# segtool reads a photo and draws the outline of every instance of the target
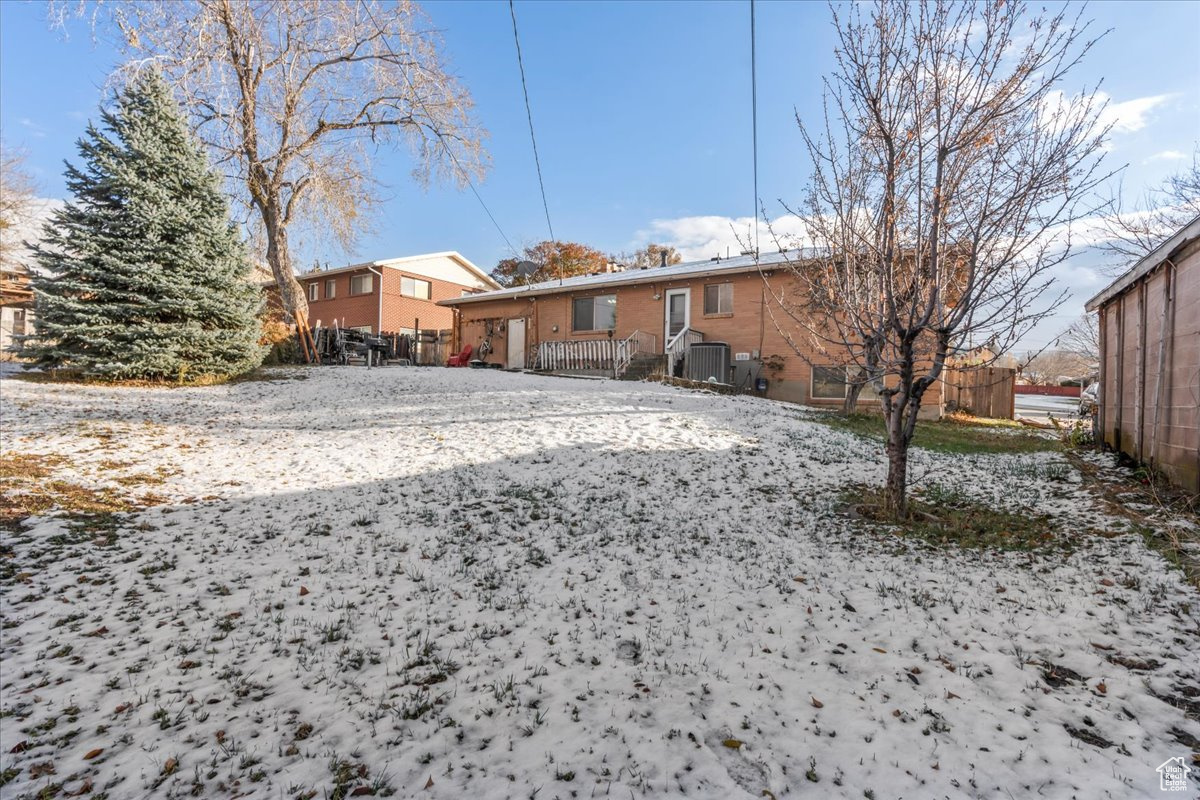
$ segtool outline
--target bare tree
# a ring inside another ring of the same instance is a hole
[[[862,6],[834,7],[837,70],[826,82],[825,117],[821,126],[799,120],[814,170],[800,209],[815,256],[794,261],[790,289],[773,292],[795,350],[824,353],[847,367],[851,381],[869,380],[879,395],[887,429],[885,506],[894,514],[907,514],[908,452],[924,397],[938,384],[947,360],[973,343],[1001,355],[1060,303],[1050,272],[1071,253],[1070,223],[1091,211],[1083,205],[1105,176],[1099,170],[1105,131],[1097,123],[1101,107],[1094,92],[1068,97],[1058,87],[1095,42],[1086,23],[1065,13],[1030,15],[1023,3],[880,0],[867,11]]]
[[[1177,231],[1200,215],[1200,146],[1193,153],[1191,166],[1169,177],[1130,208],[1121,201],[1119,194],[1110,200],[1111,210],[1103,219],[1102,229],[1105,239],[1100,246],[1114,260],[1113,272],[1122,272],[1153,250]]]
[[[1076,354],[1087,361],[1091,365],[1098,364],[1100,357],[1100,349],[1098,315],[1085,312],[1080,318],[1066,329],[1059,337],[1058,344],[1064,350]]]
[[[35,214],[35,193],[34,182],[24,166],[24,153],[10,150],[0,143],[0,265],[7,269],[14,267],[13,260],[15,254],[24,250],[19,234]]]
[[[437,178],[464,183],[486,171],[485,132],[476,122],[470,95],[446,69],[438,36],[415,3],[372,0],[142,0],[91,5],[93,21],[101,28],[114,26],[135,70],[146,60],[154,60],[177,87],[199,135],[231,177],[233,187],[265,241],[265,253],[286,310],[299,322],[307,318],[307,301],[293,274],[289,233],[331,236],[348,249],[379,198],[379,184],[372,170],[372,157],[379,148],[406,144],[414,158],[413,177],[423,185]],[[61,4],[50,13],[62,16]]]

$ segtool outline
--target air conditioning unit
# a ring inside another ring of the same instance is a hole
[[[719,342],[698,342],[690,345],[687,356],[686,376],[689,380],[698,381],[710,381],[714,380],[719,383],[726,384],[730,382],[730,348],[727,343]]]

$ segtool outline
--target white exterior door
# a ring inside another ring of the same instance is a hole
[[[526,339],[526,321],[523,317],[518,319],[511,319],[507,321],[507,356],[506,365],[508,369],[525,369]]]
[[[678,334],[690,326],[690,288],[667,290],[665,294],[665,330],[664,347]]]

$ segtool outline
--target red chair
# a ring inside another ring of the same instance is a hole
[[[450,356],[447,365],[449,367],[464,367],[468,366],[473,349],[470,344],[466,344],[463,349],[459,354]]]

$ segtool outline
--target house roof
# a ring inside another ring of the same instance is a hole
[[[1193,241],[1200,237],[1200,215],[1189,223],[1139,261],[1102,291],[1087,301],[1085,306],[1088,312],[1094,311],[1121,293]]]
[[[755,271],[773,268],[797,260],[801,255],[799,249],[780,253],[764,254],[758,257],[747,255],[724,259],[718,258],[643,269],[633,269],[622,272],[577,276],[485,292],[439,301],[439,305],[455,306],[491,300],[531,297],[573,291],[632,285]]]
[[[472,262],[456,251],[443,251],[433,253],[363,262],[326,270],[316,270],[297,275],[297,279],[301,279],[338,274],[370,267],[378,268],[385,267],[410,271],[416,274],[425,274],[412,266],[414,262],[425,261],[438,258],[447,258],[457,263],[487,285],[498,288],[500,284]]]

